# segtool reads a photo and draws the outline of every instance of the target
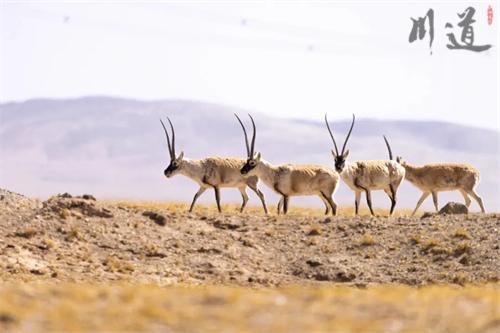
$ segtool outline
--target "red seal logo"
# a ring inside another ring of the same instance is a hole
[[[491,25],[493,21],[493,10],[490,4],[487,11],[487,15],[488,25]]]

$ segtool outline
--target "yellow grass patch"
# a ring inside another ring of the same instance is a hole
[[[360,239],[359,243],[363,246],[368,246],[375,245],[376,243],[376,241],[374,237],[369,233],[365,233]]]
[[[383,285],[361,289],[345,286],[294,286],[272,289],[257,289],[227,286],[169,286],[118,284],[111,285],[79,284],[9,284],[0,286],[0,330],[17,331],[162,331],[189,332],[355,332],[359,331],[380,332],[396,331],[407,332],[470,332],[497,331],[500,320],[500,289],[498,284],[458,287],[439,285],[417,288],[395,285]]]
[[[175,202],[147,201],[114,200],[109,202],[124,207],[148,210],[168,210],[174,212],[187,212],[189,208],[189,204],[185,203]],[[293,206],[288,209],[288,216],[324,216],[324,208],[301,207]],[[218,212],[215,204],[197,204],[192,212],[200,214],[213,214]],[[224,213],[228,213],[239,214],[240,208],[240,204],[224,204],[221,206]],[[259,215],[264,215],[262,207],[250,205],[245,208],[244,214]],[[340,216],[354,216],[354,207],[340,207],[336,213]],[[394,216],[411,216],[412,210],[407,209],[395,210]],[[389,210],[385,209],[374,209],[376,215],[381,216],[389,216]],[[360,208],[360,215],[365,216],[371,215],[367,208]],[[276,208],[268,203],[268,208],[271,215],[276,215]],[[328,216],[331,217],[330,213]]]
[[[469,232],[464,228],[458,228],[453,235],[455,238],[470,239],[472,238]]]

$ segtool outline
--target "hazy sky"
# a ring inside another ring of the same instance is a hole
[[[497,2],[471,2],[476,10],[474,18],[475,44],[494,44],[491,49],[481,53],[447,49],[446,23],[450,22],[457,30],[451,30],[460,39],[461,30],[457,26],[460,14],[470,4],[466,2],[408,3],[385,1],[378,4],[342,2],[317,2],[305,4],[274,1],[195,3],[167,2],[163,1],[75,2],[50,1],[38,2],[1,1],[0,30],[0,102],[23,100],[36,97],[76,97],[86,95],[110,95],[144,99],[194,99],[241,107],[281,117],[321,119],[326,111],[332,118],[348,118],[353,111],[359,117],[410,119],[437,119],[499,129],[499,17]],[[428,37],[410,44],[408,38],[412,25],[411,17],[424,16],[429,8],[433,8],[435,35],[431,56]],[[492,26],[487,24],[487,7],[493,5],[494,17]]]

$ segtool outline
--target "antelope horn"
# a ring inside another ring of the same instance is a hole
[[[331,138],[333,142],[336,154],[336,155],[340,155],[338,153],[338,149],[332,132],[327,119],[327,114],[325,114],[325,122]]]
[[[250,157],[250,150],[249,146],[247,133],[244,125],[239,117],[235,112],[234,114],[235,116],[238,120],[242,128],[244,133],[245,141],[246,146],[247,156]]]
[[[172,154],[171,144],[170,142],[170,138],[167,130],[162,120],[160,118],[160,121],[161,123],[167,138],[167,142],[169,153],[169,154],[172,160],[174,158]]]
[[[349,131],[343,145],[342,150],[342,155],[343,155],[349,138],[353,129],[353,128],[355,121],[355,116],[353,113],[353,120]]]
[[[383,135],[384,140],[386,144],[389,154],[390,160],[393,160],[393,156],[391,148],[387,139],[385,135]]]
[[[169,117],[167,117],[168,121],[169,121],[172,133],[172,154],[174,159],[176,157],[175,150],[175,133],[174,128],[171,121],[170,121]]]
[[[256,137],[256,126],[254,121],[251,115],[249,113],[248,115],[251,120],[253,128],[253,134],[251,143],[250,154],[250,158],[253,158],[254,154],[255,141]]]

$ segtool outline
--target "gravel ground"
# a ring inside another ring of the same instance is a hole
[[[263,286],[326,284],[339,283],[361,287],[377,284],[425,285],[439,283],[465,284],[498,282],[500,269],[500,214],[436,215],[428,218],[410,217],[335,217],[291,215],[287,216],[203,212],[190,214],[181,209],[144,207],[97,201],[91,195],[77,197],[66,194],[41,201],[0,189],[0,281],[100,282],[119,281],[165,285],[180,283],[187,284],[211,284]]]

